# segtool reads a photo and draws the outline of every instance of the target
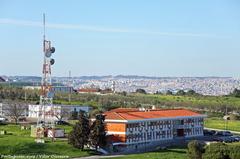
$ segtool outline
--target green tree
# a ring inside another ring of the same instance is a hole
[[[233,91],[233,92],[230,93],[230,96],[236,97],[240,97],[240,90],[235,88]]]
[[[191,96],[201,95],[197,93],[193,90],[191,89],[187,91],[186,94],[186,95]]]
[[[236,114],[231,114],[229,116],[231,121],[232,120],[239,120],[240,118],[240,116]]]
[[[106,145],[106,133],[104,121],[105,120],[105,116],[101,114],[97,114],[99,115],[96,115],[96,118],[94,122],[92,123],[90,131],[90,145],[96,149],[96,151],[98,147],[102,147]]]
[[[211,144],[207,146],[205,152],[203,156],[203,159],[229,159],[229,150],[226,144],[222,143],[211,143]]]
[[[143,89],[137,89],[136,92],[137,93],[147,94],[145,90]]]
[[[182,96],[186,94],[184,90],[181,90],[177,91],[176,95]]]
[[[190,141],[188,144],[188,148],[187,152],[188,156],[189,159],[202,159],[202,154],[204,151],[203,144],[196,140],[192,140],[194,141]]]
[[[80,111],[79,114],[79,120],[74,126],[72,131],[70,132],[68,140],[69,144],[73,145],[73,146],[82,150],[84,149],[84,144],[85,146],[88,142],[90,129],[89,124],[89,120],[87,114],[82,111]]]
[[[172,91],[168,90],[167,89],[166,95],[172,95],[173,94]]]
[[[71,112],[71,116],[70,119],[73,120],[77,120],[78,118],[78,111],[77,113],[76,108],[73,108],[75,109]]]

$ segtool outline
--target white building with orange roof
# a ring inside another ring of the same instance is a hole
[[[131,148],[136,148],[144,144],[158,143],[175,139],[181,139],[194,137],[203,136],[204,120],[205,115],[199,114],[195,112],[185,109],[170,109],[166,110],[154,109],[149,110],[134,108],[119,108],[104,113],[105,117],[106,129],[109,141],[113,143],[111,144],[116,147],[121,146]]]

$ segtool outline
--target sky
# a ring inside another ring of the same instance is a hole
[[[148,0],[84,0],[47,0],[36,1],[32,0],[0,0],[0,75],[28,75],[41,76],[43,59],[42,45],[43,35],[42,18],[44,12],[46,15],[46,36],[48,40],[52,41],[52,45],[57,49],[53,56],[55,63],[52,69],[52,76],[67,76],[70,69],[73,76],[104,75],[123,75],[166,76],[223,76],[240,77],[240,0],[203,0],[199,1],[185,0]]]

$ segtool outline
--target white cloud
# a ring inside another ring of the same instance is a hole
[[[90,26],[74,24],[68,24],[50,23],[46,23],[46,27],[48,28],[59,29],[65,29],[78,30],[85,31],[96,32],[123,33],[128,33],[147,34],[151,35],[168,36],[176,36],[195,37],[213,37],[211,38],[218,37],[219,36],[207,34],[189,33],[183,33],[165,32],[152,31],[138,30],[121,29],[117,28],[106,28],[94,26]],[[35,21],[21,20],[2,18],[0,18],[0,24],[14,25],[21,26],[41,27],[43,26],[43,23],[41,22]]]

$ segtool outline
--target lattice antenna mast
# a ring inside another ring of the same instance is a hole
[[[51,41],[46,40],[45,29],[45,14],[43,14],[43,54],[44,52],[43,62],[42,77],[41,86],[40,105],[38,117],[38,126],[49,126],[50,123],[52,127],[53,125],[54,127],[54,117],[55,113],[52,105],[53,93],[52,88],[51,69],[51,64],[52,66],[55,62],[55,60],[51,58],[52,53],[56,52],[54,47],[51,47]],[[48,118],[48,120],[45,119]]]

